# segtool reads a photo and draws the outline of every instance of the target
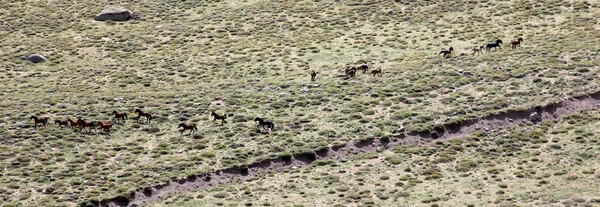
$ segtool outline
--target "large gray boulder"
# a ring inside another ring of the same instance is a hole
[[[22,58],[20,59],[27,60],[28,60],[34,63],[46,62],[45,61],[47,60],[46,57],[42,56],[43,55],[34,54],[33,55],[27,56],[20,57]]]
[[[126,9],[122,7],[118,6],[114,6],[110,5],[112,6],[106,6],[102,12],[98,14],[95,18],[96,21],[105,21],[109,20],[114,21],[126,21],[132,19],[132,14]]]

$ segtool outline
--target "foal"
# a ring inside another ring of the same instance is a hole
[[[103,122],[102,121],[98,121],[98,125],[99,125],[101,129],[107,132],[110,132],[110,128],[112,127],[112,124]]]
[[[127,118],[127,113],[123,112],[118,112],[115,110],[113,110],[112,114],[114,115],[113,119],[117,119],[117,122],[120,118],[124,123],[125,121],[128,117]]]
[[[438,55],[441,54],[443,54],[443,57],[447,58],[450,57],[453,51],[453,47],[451,47],[447,50],[444,50],[439,53]]]
[[[37,128],[38,123],[39,123],[43,126],[46,126],[47,122],[48,122],[49,118],[45,117],[40,118],[34,115],[32,115],[31,118],[32,119],[34,120],[34,128],[38,129]]]
[[[375,76],[379,75],[380,77],[382,76],[381,71],[382,73],[382,69],[381,68],[377,68],[377,69],[372,70],[370,74],[373,74],[371,75]]]
[[[145,117],[147,121],[145,122],[148,123],[149,123],[152,118],[152,115],[150,113],[144,112],[139,109],[137,109],[133,112],[138,113],[138,117],[135,118],[137,122],[140,118],[141,117]]]
[[[523,38],[521,37],[520,37],[516,40],[511,41],[511,47],[512,49],[516,49],[516,48],[521,46],[521,42],[523,42]]]
[[[55,120],[55,121],[54,123],[59,125],[59,128],[62,129],[62,126],[67,126],[69,125],[69,121],[67,120]]]
[[[478,54],[483,54],[484,48],[484,46],[480,46],[479,48],[475,48],[471,51],[473,51],[473,55],[477,54],[480,55]]]
[[[227,123],[225,119],[229,116],[226,114],[225,114],[222,116],[217,114],[213,111],[214,112],[211,112],[210,116],[214,117],[213,122],[213,123],[217,120],[221,120],[222,122],[222,124]],[[232,116],[232,114],[229,115]]]
[[[197,131],[197,128],[195,124],[188,124],[180,123],[178,127],[179,128],[184,128],[181,130],[181,134],[183,134],[184,131],[189,130],[190,130],[190,134],[192,134],[192,132]]]
[[[316,77],[319,72],[317,72],[313,70],[310,75],[311,75],[311,81],[315,81],[316,79]]]

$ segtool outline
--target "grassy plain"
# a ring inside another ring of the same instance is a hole
[[[213,188],[171,197],[152,206],[347,206],[596,206],[600,205],[600,160],[600,141],[598,137],[600,125],[600,114],[595,111],[568,116],[557,122],[544,122],[540,126],[514,127],[497,132],[471,134],[467,137],[435,142],[417,146],[399,146],[392,150],[379,153],[361,154],[346,160],[320,160],[313,163],[309,167],[271,174],[241,183],[223,185]]]
[[[572,1],[371,1],[302,1],[111,1],[141,15],[142,20],[125,22],[97,22],[92,19],[106,5],[102,1],[18,1],[0,0],[0,37],[0,81],[0,175],[0,199],[7,205],[47,206],[68,205],[126,194],[135,188],[224,167],[247,164],[255,160],[288,152],[308,150],[358,139],[392,136],[402,127],[409,131],[428,131],[436,124],[557,101],[566,97],[598,90],[598,69],[600,42],[598,36],[600,12],[598,2]],[[141,108],[156,115],[150,124],[132,121],[116,125],[111,133],[78,133],[51,125],[33,131],[30,115],[48,116],[53,120],[77,116],[92,120],[109,120],[113,110],[127,111],[132,118],[134,108]],[[526,39],[521,48],[513,50],[506,44],[502,49],[479,56],[470,55],[470,49],[499,38],[506,43],[518,37]],[[340,69],[365,62],[383,69],[383,77],[374,77],[359,73],[356,78],[345,79]],[[253,119],[258,116],[274,121],[277,129],[271,134],[257,133]],[[180,122],[198,123],[200,131],[191,136],[181,136],[175,128]],[[213,111],[235,115],[223,126],[210,120],[209,113]],[[40,64],[27,63],[17,57],[34,53],[48,57],[48,61]],[[456,51],[452,58],[445,59],[436,54],[452,45]],[[309,70],[321,72],[316,81],[310,82]]]

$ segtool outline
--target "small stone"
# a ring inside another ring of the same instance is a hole
[[[464,73],[462,73],[466,76],[472,76],[472,75],[471,71],[464,71]]]

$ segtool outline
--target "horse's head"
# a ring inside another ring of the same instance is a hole
[[[117,114],[118,113],[115,109],[114,111],[113,109],[112,114]]]
[[[187,126],[183,123],[180,123],[178,126],[178,128],[184,127]]]
[[[502,40],[498,39],[497,41],[496,39],[496,43],[501,44],[503,44]]]
[[[139,109],[135,109],[134,113],[140,113],[143,112]]]
[[[523,42],[524,41],[522,37],[519,37],[518,40],[519,42]]]
[[[60,120],[55,120],[55,122],[53,123],[57,124],[61,122]]]
[[[454,51],[452,46],[451,48],[450,46],[449,51]]]
[[[262,119],[258,117],[257,116],[254,120],[255,122],[257,121],[261,122],[259,121],[262,121]]]
[[[37,119],[38,117],[34,115],[32,115],[30,119]]]

